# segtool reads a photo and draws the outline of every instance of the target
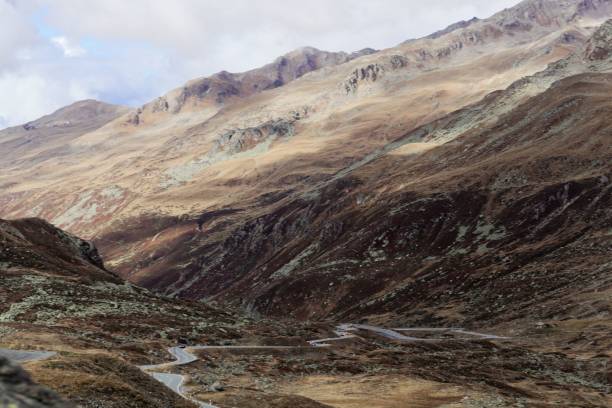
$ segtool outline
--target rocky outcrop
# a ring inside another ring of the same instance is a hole
[[[254,148],[261,143],[274,140],[278,138],[284,138],[294,136],[294,122],[281,119],[277,119],[262,124],[258,126],[242,129],[233,129],[228,131],[219,137],[216,141],[216,151],[223,151],[232,154],[243,152]]]
[[[69,246],[72,247],[76,255],[89,262],[93,265],[101,269],[105,269],[103,261],[99,254],[97,249],[93,243],[82,239],[76,236],[58,229],[56,232],[60,239]]]
[[[592,36],[587,43],[584,58],[590,61],[597,61],[606,60],[612,57],[612,20],[609,20],[599,28]]]
[[[108,282],[121,282],[117,276],[105,270],[104,265],[95,246],[91,243],[59,229],[40,219],[24,219],[12,221],[0,220],[0,270],[10,268],[30,268],[85,279]]]
[[[362,83],[374,83],[384,76],[387,71],[394,71],[406,68],[410,66],[410,60],[404,55],[395,54],[385,58],[381,63],[372,63],[355,69],[344,81],[342,85],[343,90],[348,94],[355,93]]]
[[[220,135],[213,141],[213,145],[205,154],[186,163],[169,169],[165,172],[165,176],[160,183],[160,187],[166,188],[182,184],[191,180],[194,176],[210,166],[223,161],[238,157],[245,154],[261,153],[267,151],[276,141],[288,139],[294,135],[296,122],[308,116],[308,106],[298,111],[293,111],[288,117],[273,119],[253,127],[230,129]]]
[[[347,92],[356,90],[359,83],[365,81],[376,82],[385,70],[384,66],[376,63],[374,64],[370,64],[363,67],[358,68],[352,72],[350,77],[346,81],[346,86]]]
[[[34,383],[28,374],[20,367],[5,358],[0,356],[0,406],[10,408],[69,408],[74,407],[74,405],[64,401],[55,393],[47,388]]]
[[[374,83],[384,76],[387,71],[394,71],[408,67],[410,63],[408,58],[402,55],[396,55],[398,54],[387,57],[384,63],[372,63],[355,69],[343,82],[342,87],[346,94],[350,94],[355,93],[362,84],[367,83]]]

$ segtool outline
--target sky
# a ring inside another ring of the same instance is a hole
[[[380,49],[394,46],[408,39],[422,37],[455,22],[475,17],[484,18],[515,4],[516,0],[220,0],[0,0],[0,128],[25,123],[73,102],[90,98],[123,105],[138,106],[179,86],[188,80],[221,71],[240,72],[261,66],[296,48],[310,46],[329,51],[353,51],[368,47]]]

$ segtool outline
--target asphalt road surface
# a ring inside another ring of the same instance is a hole
[[[158,381],[164,384],[174,392],[184,398],[195,403],[201,408],[219,408],[214,405],[202,402],[191,397],[185,393],[183,387],[186,378],[185,375],[156,372],[150,370],[153,370],[173,366],[184,365],[198,360],[198,357],[188,351],[187,349],[179,347],[171,347],[167,351],[175,357],[174,361],[164,363],[155,365],[150,365],[140,366],[139,368],[146,372]]]
[[[43,351],[28,351],[20,350],[0,349],[0,357],[4,357],[14,362],[21,363],[30,361],[34,361],[43,360],[51,357],[56,354],[55,352]]]

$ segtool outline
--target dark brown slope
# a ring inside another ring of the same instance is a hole
[[[94,246],[90,243],[63,231],[40,219],[24,219],[12,221],[0,220],[0,264],[3,269],[16,268],[28,268],[65,277],[79,278],[116,283],[122,283],[121,279],[112,273],[105,270],[103,262]]]
[[[551,65],[546,71],[513,84],[507,90],[493,93],[480,102],[409,133],[378,152],[338,173],[332,181],[321,184],[305,195],[260,196],[259,208],[229,209],[196,217],[157,218],[123,226],[125,231],[105,237],[103,241],[122,243],[108,252],[121,251],[123,244],[151,237],[139,250],[153,254],[132,267],[139,271],[131,278],[149,287],[189,298],[213,297],[238,303],[263,313],[307,318],[367,316],[390,313],[400,320],[416,314],[432,313],[430,320],[446,318],[443,308],[456,306],[451,320],[466,322],[482,320],[484,314],[488,322],[520,316],[551,296],[551,302],[539,314],[541,318],[567,300],[575,300],[581,290],[591,284],[606,290],[609,205],[611,105],[608,97],[610,74],[571,75],[579,67],[609,67],[606,50],[612,49],[607,33],[612,25],[610,21],[588,42],[584,52]],[[439,140],[447,143],[422,154],[409,154],[411,146]],[[555,279],[550,279],[550,266],[559,252],[574,261],[555,266]],[[591,239],[604,245],[588,256],[580,255],[583,245],[591,245]],[[567,75],[537,97],[522,97]],[[583,282],[572,278],[580,267],[587,271]]]
[[[612,130],[611,75],[579,75],[559,82],[548,91],[518,107],[486,129],[473,130],[450,143],[418,156],[387,155],[303,198],[279,204],[274,212],[246,223],[219,247],[203,248],[199,267],[207,272],[180,295],[196,298],[215,294],[226,300],[243,298],[245,305],[265,313],[303,317],[351,317],[391,313],[403,318],[421,316],[421,320],[499,321],[528,314],[541,319],[558,317],[560,303],[568,316],[582,308],[591,308],[592,314],[602,313],[610,306],[597,300],[581,305],[577,298],[583,290],[607,290],[609,285],[610,171],[610,134]],[[444,309],[454,307],[454,316],[445,316]],[[144,282],[155,287],[154,281]]]
[[[129,242],[131,238],[157,234],[166,245],[136,267],[142,271],[132,277],[144,285],[189,298],[215,297],[219,301],[236,302],[251,310],[279,316],[345,319],[379,315],[397,322],[483,325],[543,321],[577,320],[591,328],[588,335],[600,339],[597,350],[605,350],[607,320],[600,325],[599,316],[609,313],[610,269],[610,178],[612,115],[610,74],[571,75],[575,66],[608,63],[602,50],[611,49],[607,33],[609,22],[589,42],[585,52],[552,65],[547,71],[514,84],[506,91],[494,93],[481,102],[410,133],[379,153],[339,173],[336,178],[301,196],[261,197],[262,215],[245,220],[240,210],[207,215],[201,232],[194,227],[198,219],[168,218],[129,226],[129,232],[107,237],[108,241]],[[433,140],[432,135],[452,136],[445,144],[421,154],[409,154],[410,144]],[[517,94],[570,74],[547,90],[513,108]]]

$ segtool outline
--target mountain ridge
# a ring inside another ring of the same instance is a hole
[[[579,74],[585,70],[584,64],[581,62],[580,51],[566,59],[551,65],[547,70],[537,74],[532,78],[525,78],[510,86],[505,92],[506,96],[504,96],[504,92],[492,94],[480,104],[480,108],[473,107],[457,112],[457,115],[463,115],[471,110],[477,111],[486,106],[489,113],[496,102],[503,107],[509,104],[501,101],[511,101],[511,98],[516,98],[509,108],[504,108],[492,117],[494,118],[510,114],[512,111],[512,106],[518,106],[524,101],[534,98],[544,89],[550,88],[550,92],[555,92],[558,87],[555,82],[555,78],[573,77]],[[323,187],[318,187],[319,192],[307,192],[302,200],[310,201],[310,197],[316,197],[321,194],[327,194],[320,191],[333,191],[339,189],[343,191],[344,187],[338,187],[345,184],[349,190],[355,187],[350,187],[354,183],[351,179],[350,173],[347,172],[329,182]],[[427,125],[424,131],[418,129],[414,131],[414,135],[408,135],[404,139],[412,143],[394,144],[394,149],[385,151],[387,155],[392,154],[397,150],[401,150],[406,147],[410,147],[410,144],[417,144],[423,141],[423,135],[435,140],[438,136],[432,135],[432,129],[427,129]],[[294,253],[294,260],[289,261],[285,267],[279,268],[276,276],[281,277],[290,272],[300,264],[304,263],[309,256],[314,256],[313,250],[302,246],[303,251]],[[244,229],[236,234],[237,237],[244,237],[248,230],[260,231],[256,226],[260,223],[266,224],[273,221],[276,217],[283,217],[282,213],[287,210],[279,210],[282,212],[278,215],[273,213],[268,216],[258,219],[244,226]],[[212,279],[217,282],[232,282],[221,276],[217,276],[212,272],[217,266],[222,264],[227,267],[221,258],[211,263],[207,272],[209,276],[203,279]],[[226,301],[227,300],[238,298],[247,299],[259,290],[249,286],[246,291],[238,294],[222,295]],[[262,287],[267,285],[263,282],[270,282],[270,278],[267,274],[256,278],[251,277],[243,282],[259,282],[257,286]],[[207,290],[220,290],[221,294],[228,289],[218,286],[219,284],[208,280],[205,286]],[[231,238],[223,244],[224,249],[230,248],[234,245],[240,245],[240,240],[236,241]],[[257,242],[264,240],[263,236],[258,238],[248,238],[245,245],[251,245]],[[598,37],[600,32],[605,32],[610,24],[608,21],[594,34],[594,38]],[[185,282],[182,290],[190,291],[189,283],[198,285],[197,280],[190,280],[189,282]],[[199,293],[197,291],[186,296],[193,297],[207,296],[211,292]],[[244,260],[248,258],[248,251],[239,258],[241,265],[245,265]],[[152,281],[148,281],[145,279],[155,279],[150,277],[145,277],[144,281],[146,286],[157,285]],[[272,294],[262,296],[262,301],[268,301],[274,298]],[[445,122],[454,125],[458,123],[457,119],[452,117]],[[462,134],[458,133],[450,139],[447,134],[444,140],[447,143]],[[267,262],[263,262],[263,270],[273,268],[278,268],[278,266],[271,267]],[[605,71],[611,68],[609,60],[607,64],[599,68]],[[495,122],[491,123],[481,122],[480,127],[492,126]],[[160,287],[167,287],[168,282],[164,280],[159,282]],[[205,256],[211,260],[221,256],[218,252],[215,256]],[[241,267],[235,266],[229,269],[234,273]],[[273,233],[277,227],[270,226],[269,234]],[[290,298],[286,298],[278,302],[283,305]],[[282,236],[273,240],[276,242],[282,242]],[[286,290],[289,293],[293,293],[290,284]],[[258,309],[253,305],[248,305],[249,310]],[[560,109],[566,110],[565,105],[562,102]],[[359,170],[359,167],[352,167],[352,171]],[[302,299],[303,304],[308,304],[306,300]],[[240,279],[237,282],[239,286],[242,284]],[[372,162],[365,162],[370,167]],[[479,121],[489,118],[481,117]],[[172,293],[180,294],[181,290]],[[179,225],[186,223],[178,221]],[[335,227],[330,227],[333,233]],[[297,210],[288,210],[290,213]],[[359,182],[354,186],[358,188]],[[273,262],[274,257],[268,262]],[[470,116],[473,122],[474,117]],[[324,245],[318,247],[321,248],[326,246]],[[572,102],[568,102],[570,107]],[[258,257],[263,256],[259,253]],[[466,128],[461,131],[465,132]],[[280,256],[284,257],[284,255],[275,255]],[[440,132],[439,128],[436,132]],[[264,255],[263,259],[267,259]],[[278,285],[274,282],[274,286]],[[165,264],[166,268],[169,266]],[[287,295],[291,297],[294,295]]]
[[[5,216],[39,216],[91,238],[114,229],[112,225],[157,211],[170,217],[226,207],[233,208],[238,202],[255,204],[258,195],[284,195],[284,180],[288,180],[287,190],[300,190],[311,181],[323,180],[376,151],[407,131],[422,126],[455,110],[478,101],[488,93],[506,87],[516,80],[544,69],[547,64],[563,58],[580,48],[591,32],[591,17],[585,22],[568,17],[583,9],[579,14],[589,15],[595,6],[604,16],[611,3],[607,1],[590,2],[566,1],[558,14],[572,22],[560,29],[547,27],[525,31],[515,27],[505,28],[508,35],[489,27],[513,15],[524,15],[534,5],[553,5],[550,1],[529,1],[511,9],[434,39],[425,39],[360,57],[344,63],[315,70],[281,87],[235,99],[220,106],[210,100],[192,112],[188,109],[174,114],[154,111],[155,101],[141,115],[138,126],[128,123],[133,112],[103,123],[94,130],[60,139],[57,145],[29,154],[30,144],[17,137],[14,143],[23,143],[17,150],[11,145],[3,145],[10,153],[10,171],[0,177],[4,190],[0,197]],[[44,186],[53,181],[61,191],[49,191]],[[14,184],[15,177],[22,177],[23,183]],[[530,47],[520,44],[531,37]],[[284,158],[296,157],[291,166]],[[250,179],[258,181],[244,189]],[[281,64],[277,59],[274,70]]]
[[[214,346],[186,352],[199,357],[171,370],[189,378],[190,396],[220,406],[263,407],[380,405],[382,389],[386,403],[407,407],[422,395],[423,406],[501,407],[610,406],[612,307],[612,143],[612,2],[607,0],[529,0],[489,17],[461,22],[423,38],[359,56],[304,48],[253,71],[199,78],[135,110],[126,111],[88,101],[36,122],[30,131],[22,127],[0,132],[0,204],[0,217],[30,218],[0,222],[0,338],[8,347],[58,349],[57,359],[28,365],[35,379],[79,403],[93,398],[101,406],[188,406],[133,366],[169,360],[165,348],[181,344]],[[106,394],[88,385],[99,381],[104,372]],[[233,345],[264,345],[263,349],[236,350]],[[118,403],[107,394],[128,396]]]

